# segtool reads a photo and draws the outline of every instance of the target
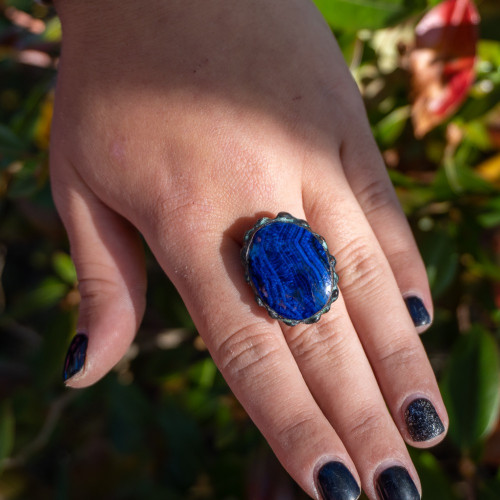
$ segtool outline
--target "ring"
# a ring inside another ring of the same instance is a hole
[[[257,303],[266,308],[270,316],[292,326],[301,323],[309,324],[317,322],[324,313],[328,312],[332,304],[338,297],[338,276],[335,270],[336,259],[329,253],[325,239],[312,231],[307,221],[298,219],[287,213],[281,211],[275,219],[265,217],[258,220],[254,227],[245,234],[243,247],[241,251],[241,259],[245,269],[245,279],[253,289]]]

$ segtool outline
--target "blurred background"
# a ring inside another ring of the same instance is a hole
[[[48,142],[62,29],[53,9],[27,0],[0,0],[0,500],[21,499],[294,499],[306,498],[283,470],[220,376],[178,295],[149,254],[148,259],[148,307],[139,334],[125,358],[95,387],[79,391],[66,390],[61,383],[62,362],[75,328],[79,299],[75,273],[69,254],[67,240],[52,202],[48,178]],[[443,443],[429,451],[410,450],[422,480],[424,499],[500,499],[499,356],[500,310],[500,1],[448,0],[442,3],[435,0],[315,0],[336,35],[347,62],[361,90],[374,133],[425,260],[435,302],[435,322],[422,338],[441,386],[451,419],[450,432]]]

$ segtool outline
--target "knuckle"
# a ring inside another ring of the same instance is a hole
[[[349,421],[349,428],[350,436],[354,442],[364,442],[371,441],[373,437],[380,434],[381,430],[387,427],[388,418],[376,405],[371,404],[353,413]]]
[[[277,438],[280,445],[284,450],[292,450],[302,446],[304,442],[311,442],[311,438],[315,433],[315,429],[319,428],[317,416],[311,413],[311,411],[307,409],[303,409],[293,413],[292,418],[288,417],[286,422],[281,423],[279,432],[277,434]]]
[[[386,254],[389,261],[398,264],[404,264],[407,268],[411,266],[414,259],[411,259],[412,249],[411,245],[403,241],[398,241],[395,246],[389,250]]]
[[[100,278],[80,278],[78,282],[78,289],[80,297],[79,316],[84,317],[94,314],[101,308],[103,304],[115,299],[120,292],[117,283],[110,279],[104,277]]]
[[[342,292],[347,295],[362,288],[366,294],[378,288],[383,280],[383,275],[384,271],[381,263],[365,239],[361,237],[357,237],[344,247],[337,252],[337,261],[342,264],[339,270],[339,274],[341,273],[341,282]]]
[[[397,239],[392,246],[386,253],[387,259],[396,276],[402,276],[406,275],[412,277],[421,275],[425,277],[425,268],[417,248],[412,240],[403,240]]]
[[[331,367],[345,358],[347,354],[345,351],[348,344],[345,340],[345,329],[340,328],[338,324],[338,318],[334,316],[326,321],[324,321],[306,326],[302,329],[292,336],[292,331],[288,336],[287,340],[290,348],[297,360],[303,363],[307,363],[311,361],[315,363],[320,363],[324,360],[328,362]]]
[[[192,250],[191,258],[197,254],[198,250],[205,248],[203,244],[213,239],[214,234],[217,230],[221,207],[217,207],[210,195],[195,189],[191,195],[180,192],[175,194],[168,192],[160,192],[154,197],[149,210],[145,217],[145,223],[148,229],[148,233],[154,235],[154,239],[158,241],[165,249],[170,250],[171,257],[184,256],[187,248]],[[199,245],[193,246],[193,236],[195,236]]]
[[[99,307],[106,301],[114,301],[121,304],[127,295],[128,295],[137,309],[142,311],[145,307],[147,286],[145,280],[138,279],[127,282],[126,285],[116,276],[116,269],[103,263],[90,262],[79,262],[78,268],[78,289],[81,301],[80,314],[84,310],[88,311]]]
[[[77,269],[79,293],[83,299],[104,295],[112,295],[119,292],[120,286],[114,278],[117,270],[103,263],[78,261]]]
[[[171,227],[173,221],[177,220],[182,224],[187,224],[191,226],[205,218],[204,215],[210,213],[213,209],[212,203],[209,195],[198,188],[194,188],[188,193],[183,192],[183,190],[176,193],[171,191],[166,192],[160,191],[155,198],[151,208],[152,216],[152,221],[162,223]]]
[[[115,283],[104,278],[94,279],[81,278],[78,283],[78,289],[82,303],[86,307],[90,307],[94,304],[99,304],[102,300],[103,296],[112,295],[117,292],[117,287]]]
[[[415,363],[419,363],[421,358],[421,348],[406,335],[404,335],[397,340],[393,338],[391,340],[384,348],[380,350],[377,357],[378,362],[395,366],[399,369]]]
[[[378,178],[366,184],[356,195],[357,198],[366,216],[369,217],[374,214],[378,214],[384,209],[393,203],[394,199],[392,189],[385,178],[378,177]]]
[[[247,378],[251,379],[259,376],[273,369],[279,362],[280,353],[282,345],[276,335],[269,331],[267,325],[263,326],[262,322],[257,324],[249,324],[237,330],[228,336],[216,350],[214,356],[222,372],[232,380],[236,382],[242,379]]]
[[[224,188],[227,193],[227,198],[239,202],[243,201],[245,203],[271,199],[277,191],[281,180],[276,170],[273,166],[273,161],[265,151],[261,144],[243,144],[239,141],[232,140],[227,147],[229,150],[227,164],[223,166],[224,171],[220,173],[221,177],[225,178]],[[227,175],[228,171],[232,175]]]
[[[256,167],[252,164],[249,170],[241,172],[239,178],[238,185],[235,185],[233,192],[237,195],[238,199],[246,205],[265,202],[266,200],[273,199],[280,188],[272,169],[268,167],[267,174],[261,171],[261,167]]]

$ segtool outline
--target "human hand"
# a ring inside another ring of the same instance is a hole
[[[51,172],[54,198],[68,232],[82,297],[78,330],[89,337],[84,365],[66,383],[72,387],[85,387],[97,381],[123,356],[132,341],[144,311],[146,285],[139,230],[179,292],[221,372],[286,469],[308,494],[317,498],[356,498],[359,480],[370,498],[403,498],[417,498],[418,479],[403,441],[425,448],[441,440],[448,421],[436,381],[402,297],[419,297],[432,314],[432,305],[424,267],[373,140],[360,96],[328,27],[309,0],[223,2],[151,1],[92,2],[55,2],[63,24],[64,35],[51,144]],[[263,215],[274,216],[283,210],[308,221],[314,231],[324,236],[338,263],[340,297],[317,324],[288,327],[278,324],[256,305],[245,279],[239,256],[244,233]],[[84,343],[73,354],[85,354]]]

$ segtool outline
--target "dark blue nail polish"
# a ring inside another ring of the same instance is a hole
[[[379,476],[377,480],[376,490],[378,495],[381,500],[420,500],[420,495],[414,483],[406,469],[400,466],[393,466],[383,471]]]
[[[405,411],[404,415],[408,431],[413,441],[420,442],[429,440],[443,433],[445,429],[434,407],[430,401],[424,398],[419,398],[410,403]]]
[[[431,318],[421,299],[417,297],[413,296],[411,297],[406,297],[405,300],[408,310],[415,326],[418,327],[427,325],[431,323]]]
[[[70,345],[64,362],[63,381],[65,382],[79,372],[83,368],[85,361],[88,342],[88,337],[83,334],[77,334],[73,339]]]
[[[323,500],[354,500],[358,499],[361,493],[360,487],[347,467],[340,462],[334,462],[332,461],[322,466],[318,473],[318,484]]]

